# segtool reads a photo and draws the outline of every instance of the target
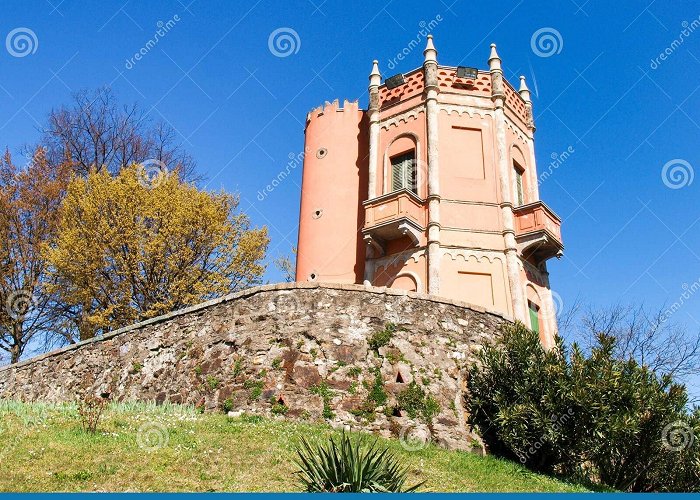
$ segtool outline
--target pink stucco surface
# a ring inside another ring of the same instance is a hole
[[[542,343],[550,346],[556,326],[545,260],[562,251],[560,221],[539,199],[532,127],[527,101],[506,81],[502,98],[493,93],[493,71],[480,71],[474,82],[456,77],[455,67],[437,66],[437,132],[429,145],[426,66],[405,74],[405,84],[390,90],[383,84],[377,89],[378,134],[374,151],[370,145],[370,110],[360,110],[356,103],[328,104],[309,113],[307,120],[297,267],[297,281],[317,280],[345,283],[363,283],[426,292],[429,279],[429,221],[439,219],[439,251],[439,296],[465,301],[530,322],[528,309],[514,310],[513,284],[529,306],[539,310]],[[391,158],[411,151],[415,155],[416,193],[394,192],[391,180]],[[434,213],[431,219],[429,198],[430,153],[431,146],[439,192],[432,195]],[[508,235],[517,240],[517,271],[507,269]],[[368,193],[370,154],[376,155],[375,197]],[[522,205],[519,201],[517,173],[522,168]],[[503,154],[508,178],[502,179]],[[326,149],[327,155],[319,159],[316,151]],[[503,102],[499,123],[497,103]],[[509,228],[505,216],[512,220]]]

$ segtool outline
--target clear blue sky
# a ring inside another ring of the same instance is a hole
[[[566,304],[580,296],[599,304],[644,302],[655,307],[678,300],[685,288],[700,279],[700,180],[675,179],[686,186],[671,190],[662,180],[662,168],[671,160],[684,160],[668,168],[700,169],[700,30],[691,26],[678,44],[684,24],[700,18],[700,5],[692,1],[641,1],[563,0],[538,2],[394,1],[382,7],[383,2],[286,1],[132,1],[14,0],[3,3],[2,36],[21,26],[34,31],[38,44],[34,53],[14,58],[6,48],[0,52],[0,143],[14,151],[38,138],[37,128],[51,108],[67,102],[72,91],[110,84],[124,102],[139,101],[154,119],[170,122],[209,180],[208,187],[238,191],[254,222],[271,228],[270,257],[285,253],[296,243],[301,167],[261,202],[256,196],[303,147],[303,123],[307,112],[327,99],[357,99],[366,107],[367,76],[376,57],[385,76],[420,66],[424,42],[393,69],[388,69],[389,61],[418,35],[422,24],[438,20],[433,32],[440,64],[486,67],[490,42],[497,43],[507,77],[514,83],[517,75],[526,74],[533,91],[539,171],[545,171],[552,155],[571,147],[574,153],[541,184],[541,196],[563,219],[565,258],[550,263],[551,285]],[[293,52],[285,57],[275,57],[268,44],[272,31],[289,27],[298,35]],[[127,70],[127,61],[155,35],[157,23],[179,18],[155,47]],[[700,329],[700,296],[690,296],[673,318]],[[561,35],[551,56],[540,57],[532,35],[543,28]],[[277,282],[281,275],[271,266],[265,278]],[[665,50],[669,55],[652,63]]]

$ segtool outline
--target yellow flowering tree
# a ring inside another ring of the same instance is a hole
[[[259,283],[265,268],[262,262],[269,241],[266,228],[251,229],[249,218],[238,210],[238,198],[226,193],[210,193],[183,182],[174,174],[147,175],[142,166],[131,166],[112,176],[104,170],[72,179],[62,205],[57,238],[45,251],[53,279],[52,285],[73,325],[75,339],[83,340],[114,329]]]

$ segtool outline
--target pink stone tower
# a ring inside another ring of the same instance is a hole
[[[535,130],[530,93],[522,76],[518,91],[505,80],[495,45],[491,45],[488,71],[439,65],[432,37],[428,36],[422,67],[382,82],[376,59],[369,77],[369,109],[360,109],[357,102],[327,103],[307,115],[296,281],[351,283],[408,290],[454,299],[495,311],[520,321],[539,333],[544,346],[551,347],[557,327],[546,261],[563,253],[559,217],[540,200],[533,139]]]

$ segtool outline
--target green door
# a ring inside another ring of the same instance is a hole
[[[539,309],[537,305],[533,304],[532,302],[528,302],[530,318],[531,328],[533,331],[539,334],[540,330],[539,325],[539,317],[538,313]]]

